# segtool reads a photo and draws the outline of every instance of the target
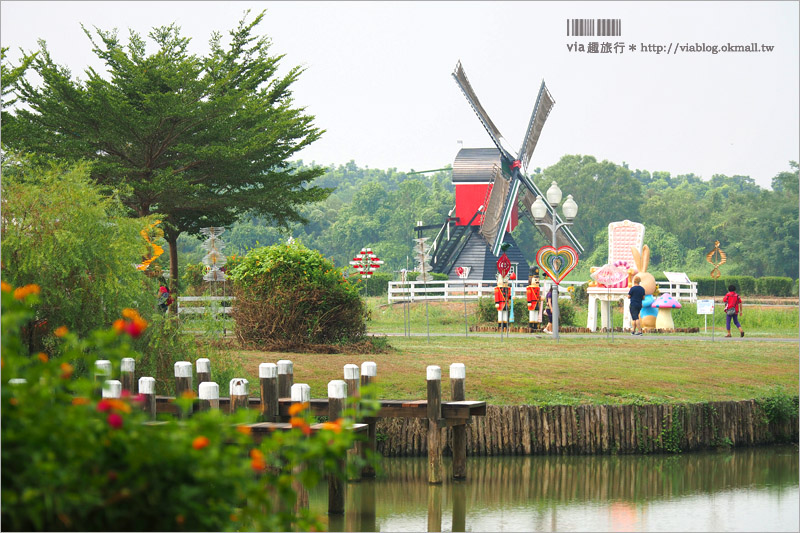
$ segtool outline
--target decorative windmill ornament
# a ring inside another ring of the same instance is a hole
[[[716,280],[722,275],[718,267],[725,263],[727,259],[726,253],[720,249],[718,240],[716,239],[714,248],[706,255],[706,260],[714,267],[711,272],[711,277]]]
[[[362,248],[349,263],[351,265],[361,274],[362,278],[370,278],[374,272],[384,264],[384,261],[379,259],[370,248]]]
[[[416,264],[416,270],[419,274],[416,281],[427,282],[434,280],[430,273],[432,268],[429,262],[430,247],[427,243],[428,238],[419,238],[413,240],[415,241],[414,252],[414,256]]]
[[[227,277],[225,273],[221,269],[227,262],[227,257],[220,251],[225,248],[225,244],[219,237],[226,229],[222,227],[209,227],[200,229],[200,233],[206,236],[207,240],[202,243],[203,248],[209,253],[203,257],[202,262],[209,269],[203,277],[203,280],[213,282],[226,281]]]

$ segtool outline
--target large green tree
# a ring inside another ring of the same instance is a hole
[[[86,71],[86,81],[72,77],[70,71],[54,62],[43,40],[36,56],[30,55],[31,67],[42,79],[38,85],[21,76],[16,87],[22,105],[3,126],[3,142],[13,148],[47,157],[92,161],[91,177],[109,190],[115,190],[134,217],[158,213],[164,217],[165,237],[170,246],[170,270],[173,281],[178,277],[177,238],[182,232],[197,233],[202,226],[228,226],[247,213],[254,213],[280,225],[302,220],[299,207],[325,198],[330,191],[310,184],[323,169],[289,166],[288,159],[323,133],[312,124],[313,118],[294,104],[290,88],[303,70],[294,66],[284,76],[277,73],[282,56],[270,54],[270,40],[253,32],[264,15],[263,11],[250,23],[246,13],[226,45],[218,32],[211,36],[209,53],[202,57],[188,52],[190,39],[182,37],[176,24],[154,28],[148,36],[156,45],[154,53],[146,54],[146,39],[132,30],[125,45],[115,31],[84,30],[97,56],[104,61],[106,72]]]

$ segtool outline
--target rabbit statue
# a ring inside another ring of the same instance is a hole
[[[650,307],[654,300],[654,293],[658,290],[654,276],[646,271],[649,265],[650,255],[650,251],[648,246],[644,244],[641,255],[635,246],[631,250],[638,272],[635,276],[640,278],[640,286],[644,289],[646,295],[642,304],[642,309],[640,313],[642,327],[647,328],[655,328],[656,318],[659,309]]]

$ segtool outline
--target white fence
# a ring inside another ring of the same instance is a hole
[[[178,310],[178,314],[204,314],[207,312],[230,314],[232,309],[230,306],[222,307],[221,302],[232,302],[236,299],[231,296],[199,296],[195,297],[189,296],[185,296],[177,298]],[[205,305],[193,305],[189,306],[180,304],[188,302],[201,302]],[[220,302],[218,305],[211,302]]]
[[[426,282],[389,282],[388,293],[388,302],[436,300],[474,300],[482,297],[493,298],[496,281],[492,280],[445,280]],[[660,292],[667,292],[677,299],[696,303],[697,295],[697,285],[695,281],[688,284],[675,284],[667,282],[658,282]],[[514,298],[526,299],[527,281],[511,281],[510,283],[514,288]],[[566,281],[561,283],[559,290],[560,297],[569,296],[568,287],[582,285],[587,282]],[[542,282],[542,293],[546,292],[549,282]]]

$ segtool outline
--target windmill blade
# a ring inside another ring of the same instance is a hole
[[[516,195],[520,184],[519,180],[506,178],[499,166],[493,166],[493,183],[489,198],[485,207],[483,220],[479,232],[490,247],[495,255],[499,255],[499,249],[505,235],[505,232]]]
[[[532,214],[531,206],[536,196],[540,196],[545,197],[543,193],[527,175],[519,172],[515,174],[519,181],[525,186],[526,192],[522,197],[522,201],[526,208],[531,221],[535,223]],[[579,253],[583,253],[584,248],[577,238],[568,226],[564,226],[559,230],[557,244],[560,246],[567,244],[576,249]],[[557,223],[563,222],[557,212],[546,202],[547,212],[544,219],[545,223],[552,223],[552,215],[555,215]],[[548,243],[552,242],[551,231],[542,226],[536,225],[536,227],[547,239]],[[568,241],[562,244],[562,234]]]
[[[508,142],[505,140],[480,103],[468,79],[460,61],[459,60],[452,75],[480,120],[492,139],[494,143],[503,155],[509,159],[514,161],[514,155],[510,152]]]
[[[522,145],[519,152],[519,158],[524,169],[526,170],[544,125],[555,102],[546,87],[544,79],[542,81],[539,92]]]

